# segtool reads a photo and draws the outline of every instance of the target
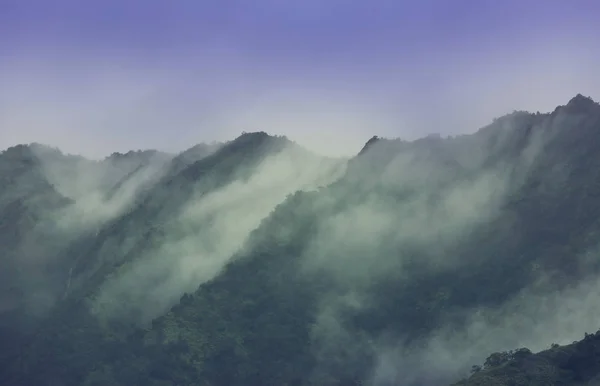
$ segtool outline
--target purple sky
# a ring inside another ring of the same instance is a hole
[[[203,141],[231,139],[243,131],[261,130],[286,135],[318,151],[339,154],[354,154],[371,135],[412,138],[435,132],[446,134],[472,132],[493,118],[516,109],[548,111],[579,93],[600,99],[600,4],[597,0],[419,0],[303,0],[0,0],[0,149],[17,143],[37,141],[57,146],[66,151],[95,156],[128,149],[153,148],[176,151]]]

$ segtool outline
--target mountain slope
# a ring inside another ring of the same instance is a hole
[[[85,267],[98,263],[109,269],[111,265],[118,267],[121,263],[118,259],[126,259],[130,262],[144,255],[145,265],[153,254],[159,260],[161,254],[190,254],[222,255],[219,259],[225,258],[230,254],[215,250],[215,240],[223,237],[220,232],[229,232],[231,237],[239,235],[231,232],[231,224],[219,223],[219,216],[225,216],[224,210],[237,210],[230,205],[239,205],[242,212],[236,214],[246,216],[236,220],[236,232],[241,232],[240,236],[250,231],[266,213],[289,193],[306,184],[315,184],[319,181],[312,182],[314,175],[326,177],[338,167],[338,162],[325,162],[317,157],[307,154],[286,139],[271,137],[263,133],[254,133],[241,136],[205,158],[193,163],[176,175],[167,174],[152,190],[142,197],[139,204],[100,231],[87,251],[83,251],[85,259],[78,262],[75,272],[86,287],[96,288],[110,272],[100,267],[92,268],[87,275]],[[246,199],[256,201],[250,211],[244,212]],[[294,165],[293,157],[300,157],[305,164]],[[209,265],[205,265],[203,271],[214,270]],[[226,249],[235,249],[235,243],[230,241],[231,246]],[[297,173],[308,172],[305,176]],[[155,264],[164,264],[158,260]],[[279,178],[274,173],[282,174]],[[264,193],[257,189],[265,189]],[[269,180],[264,180],[266,174]]]
[[[0,155],[0,213],[3,229],[0,241],[4,248],[4,262],[12,265],[3,267],[3,273],[30,292],[35,282],[41,296],[49,300],[57,296],[61,289],[59,283],[64,281],[71,259],[64,251],[69,244],[117,214],[144,183],[149,183],[167,157],[157,161],[158,155],[154,152],[132,152],[127,155],[114,155],[100,162],[88,160],[82,157],[66,155],[57,150],[38,144],[16,146],[8,149]],[[33,305],[31,311],[37,312],[42,307]],[[140,178],[133,174],[146,174]],[[35,276],[34,271],[39,271],[39,276]]]
[[[448,380],[454,375],[428,362],[433,375],[415,365],[433,354],[420,347],[431,344],[432,337],[460,327],[479,307],[501,307],[525,291],[554,291],[595,271],[579,257],[598,241],[592,237],[598,229],[595,199],[594,158],[570,151],[569,146],[597,147],[591,139],[597,129],[598,109],[596,105],[582,114],[570,112],[575,101],[553,114],[537,116],[519,114],[506,118],[472,136],[444,143],[434,139],[408,145],[400,143],[386,159],[385,150],[374,146],[363,155],[373,154],[374,160],[365,165],[356,160],[356,168],[367,167],[370,173],[351,167],[346,178],[317,193],[300,193],[286,201],[256,232],[250,246],[219,276],[154,323],[153,328],[138,344],[146,343],[148,351],[139,352],[150,376],[144,382],[160,381],[164,376],[181,384],[202,378],[209,384],[282,384],[287,383],[347,384],[370,378],[375,384],[415,384]],[[396,366],[412,369],[383,374],[381,361],[393,361],[394,354],[386,355],[386,340],[404,348]],[[458,156],[475,142],[483,146],[481,159],[461,164]],[[153,370],[167,357],[187,369],[175,374]],[[559,219],[570,226],[562,229],[544,220]],[[586,192],[564,190],[575,183]],[[587,212],[571,211],[575,204],[587,208]],[[564,164],[574,164],[574,168],[559,169]],[[537,282],[548,276],[551,283]],[[585,173],[579,165],[586,163]]]
[[[284,138],[272,137],[262,133],[248,133],[226,144],[216,152],[189,165],[178,173],[168,172],[156,184],[137,198],[133,207],[93,232],[75,241],[66,252],[73,262],[62,302],[33,339],[31,348],[24,351],[40,353],[30,363],[39,363],[37,382],[46,382],[53,377],[40,369],[45,368],[52,372],[52,363],[63,358],[47,358],[45,353],[69,350],[71,346],[62,344],[62,334],[57,340],[42,337],[63,332],[71,336],[68,340],[78,344],[84,336],[124,336],[133,326],[146,323],[172,306],[185,291],[192,291],[202,282],[216,275],[229,257],[244,241],[247,235],[272,208],[297,189],[313,189],[343,172],[344,161],[324,159],[308,152]],[[15,383],[33,382],[28,375]]]
[[[506,352],[494,353],[486,359],[484,366],[474,366],[471,378],[458,382],[453,386],[503,386],[512,385],[516,386],[557,385],[588,386],[597,385],[600,381],[600,368],[599,364],[600,348],[600,333],[591,334],[585,334],[584,339],[565,346],[561,346],[557,344],[552,344],[550,349],[533,354],[527,349]]]
[[[72,245],[68,253],[77,262],[65,298],[18,356],[6,362],[4,384],[119,385],[445,385],[465,375],[473,364],[488,353],[525,346],[537,352],[553,341],[564,345],[585,331],[596,330],[600,309],[596,305],[600,220],[600,143],[596,140],[600,124],[600,106],[580,94],[548,115],[514,112],[471,135],[450,138],[428,137],[413,142],[373,138],[349,163],[315,157],[285,140],[262,133],[248,133],[226,144],[198,162],[179,164],[136,198],[131,208]],[[490,368],[472,377],[495,376]],[[518,375],[502,373],[499,382]]]

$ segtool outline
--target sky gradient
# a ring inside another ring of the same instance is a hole
[[[337,155],[356,153],[371,135],[411,139],[432,133],[453,134],[473,132],[496,117],[515,110],[549,111],[580,93],[600,100],[600,2],[593,0],[471,0],[319,0],[213,0],[0,0],[0,148],[36,141],[60,147],[64,151],[98,157],[117,151],[151,148],[177,152],[200,142],[230,139],[245,131],[263,130],[275,134],[283,134],[319,152]]]

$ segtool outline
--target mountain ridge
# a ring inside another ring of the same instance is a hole
[[[413,141],[372,137],[351,160],[334,160],[312,154],[285,138],[248,132],[229,142],[208,148],[191,148],[191,157],[170,155],[148,177],[135,181],[138,166],[127,166],[107,178],[120,193],[128,183],[132,187],[127,199],[108,217],[91,214],[75,241],[55,253],[70,264],[57,264],[59,287],[69,283],[57,306],[40,318],[34,334],[16,340],[18,348],[0,361],[4,384],[125,385],[205,384],[214,386],[290,384],[301,385],[447,385],[465,376],[471,366],[487,354],[526,345],[535,352],[546,347],[553,332],[567,338],[597,329],[592,318],[578,317],[577,312],[597,312],[586,293],[600,293],[593,281],[600,272],[596,248],[599,234],[600,160],[595,136],[600,128],[600,104],[580,94],[548,114],[517,112],[501,117],[473,134],[446,138],[428,137]],[[471,377],[475,385],[485,374],[487,384],[502,384],[526,375],[527,365],[512,371],[485,369]],[[551,311],[552,305],[569,319],[570,331],[560,330],[566,323]],[[597,370],[591,365],[574,369],[570,376]]]
[[[553,111],[545,113],[534,113],[526,110],[514,111],[492,119],[496,121],[511,118],[517,115],[536,115],[549,116],[555,114],[560,111],[577,112],[600,109],[600,102],[595,101],[592,97],[578,93],[574,97],[570,98],[566,104],[557,106]],[[28,144],[17,144],[10,146],[3,150],[0,150],[0,153],[21,148],[34,148],[43,149],[47,152],[59,153],[70,157],[85,158],[85,156],[72,154],[64,153],[58,148],[53,146],[36,142],[32,142]],[[144,149],[142,150],[130,150],[125,153],[119,152],[114,152],[100,160],[96,162],[113,158],[117,158],[130,157],[135,155],[150,156],[158,154],[167,155],[172,155],[174,154],[154,149]],[[410,143],[435,138],[443,138],[438,134],[429,134],[410,141],[394,138],[387,138],[375,135],[365,142],[362,149],[358,149],[357,155],[366,150],[366,146],[379,140],[390,141],[401,141]],[[225,143],[219,142],[212,143],[200,143],[176,153],[178,155],[203,148],[220,147]],[[256,138],[265,136],[287,138],[284,136],[271,135],[263,131],[257,131],[253,132],[244,132],[229,142],[233,142],[237,139],[254,137]],[[467,136],[474,134],[481,130],[485,130],[491,124],[482,127],[469,134],[462,134],[455,136],[449,135],[450,138],[454,137]]]

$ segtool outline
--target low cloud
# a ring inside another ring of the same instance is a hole
[[[97,227],[110,220],[115,218],[128,210],[140,195],[163,177],[168,170],[168,166],[172,156],[167,154],[153,151],[141,151],[124,154],[115,153],[101,161],[90,160],[86,158],[63,154],[57,149],[52,149],[45,146],[33,145],[31,147],[40,163],[45,178],[63,196],[73,200],[73,204],[68,206],[55,215],[58,226],[65,229],[80,230],[91,227]]]
[[[320,310],[313,331],[313,343],[316,354],[322,353],[316,375],[336,368],[335,358],[347,356],[350,361],[375,355],[377,362],[370,381],[376,386],[394,384],[410,385],[435,384],[452,381],[493,351],[527,346],[533,350],[545,347],[562,335],[551,335],[565,326],[563,319],[533,332],[535,318],[550,318],[550,309],[562,302],[565,308],[572,296],[566,293],[544,302],[544,294],[530,295],[526,291],[500,308],[485,310],[467,310],[469,324],[465,330],[449,329],[436,331],[416,347],[408,346],[394,338],[383,336],[362,337],[344,324],[344,316],[355,312],[364,313],[370,305],[369,289],[384,280],[409,281],[413,279],[408,264],[414,264],[415,251],[420,259],[416,262],[430,273],[454,268],[465,263],[461,256],[452,254],[453,248],[469,238],[479,227],[497,218],[506,202],[522,185],[540,160],[540,152],[558,129],[546,123],[537,123],[533,127],[528,141],[517,156],[506,156],[504,149],[514,151],[517,145],[511,141],[521,136],[530,127],[510,118],[497,121],[496,126],[474,136],[447,140],[437,149],[438,139],[428,139],[430,145],[396,143],[396,153],[387,159],[383,153],[390,143],[376,144],[363,155],[385,166],[372,168],[380,174],[361,175],[374,183],[343,189],[328,188],[324,192],[332,202],[341,203],[338,210],[321,217],[318,234],[312,241],[305,256],[305,274],[324,274],[332,279],[330,291],[321,296]],[[567,329],[561,342],[575,339],[577,334],[582,335],[583,323]],[[472,147],[488,153],[466,157],[462,151]],[[520,329],[508,334],[511,325],[516,325],[521,320]],[[503,162],[491,163],[497,152]],[[557,178],[564,177],[564,170],[555,170]],[[590,328],[594,317],[588,317],[585,327]],[[556,125],[563,125],[562,119],[556,119]]]
[[[493,308],[478,308],[464,311],[467,318],[463,326],[443,327],[434,332],[417,346],[406,347],[399,343],[379,346],[377,363],[370,383],[375,386],[394,384],[411,385],[429,384],[434,385],[443,385],[468,375],[471,365],[482,365],[486,357],[494,352],[513,350],[524,347],[536,352],[548,349],[552,343],[563,345],[582,339],[585,332],[592,333],[597,331],[600,308],[597,299],[600,294],[600,285],[595,275],[573,287],[553,292],[540,292],[530,287],[523,290],[500,306]]]
[[[231,257],[242,249],[251,231],[257,228],[263,219],[290,194],[298,190],[311,190],[335,180],[343,173],[345,162],[336,160],[325,159],[291,148],[265,158],[246,181],[236,180],[216,191],[192,198],[174,221],[165,226],[166,240],[150,253],[126,267],[103,285],[96,298],[93,308],[97,314],[105,317],[118,316],[124,313],[135,316],[137,322],[146,322],[163,313],[185,293],[193,292],[201,284],[215,277]]]
[[[517,190],[527,176],[547,138],[540,129],[531,136],[529,144],[510,164],[501,163],[486,167],[487,158],[464,160],[462,150],[472,147],[474,138],[443,140],[445,144],[436,151],[437,142],[420,150],[419,145],[398,143],[389,160],[362,160],[381,164],[371,171],[359,170],[362,179],[358,186],[324,189],[323,194],[341,209],[329,213],[320,222],[319,231],[308,247],[306,269],[311,270],[327,270],[341,281],[353,286],[359,281],[371,282],[391,271],[397,272],[403,269],[402,251],[416,249],[427,252],[432,257],[431,268],[447,268],[457,263],[457,257],[448,256],[446,249],[463,239],[479,226],[497,216],[508,196]],[[379,157],[387,148],[376,143],[365,155],[373,154]],[[503,124],[494,130],[513,133],[522,129]],[[494,150],[486,143],[477,143],[490,153]],[[394,250],[381,250],[392,245]]]

